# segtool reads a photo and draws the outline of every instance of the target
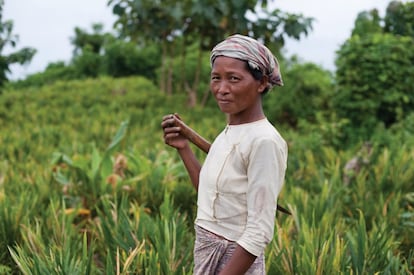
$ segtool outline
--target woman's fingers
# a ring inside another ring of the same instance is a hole
[[[161,126],[163,130],[164,136],[163,134],[164,142],[164,143],[173,147],[177,149],[183,148],[188,145],[188,141],[186,137],[180,133],[182,130],[180,126],[180,122],[178,122],[182,119],[176,114],[170,114],[163,116],[161,124]]]
[[[164,116],[161,125],[163,129],[164,133],[164,139],[165,143],[169,143],[170,142],[175,138],[179,136],[180,132],[180,127],[176,127],[175,125],[175,121],[176,117],[173,114],[169,114],[169,115]]]
[[[166,128],[173,127],[175,126],[175,122],[176,118],[174,115],[170,114],[171,115],[167,115],[163,117],[163,120],[161,124],[162,128]]]
[[[178,135],[180,131],[180,128],[178,127],[168,127],[164,128],[164,134],[165,136],[171,134],[176,134]]]

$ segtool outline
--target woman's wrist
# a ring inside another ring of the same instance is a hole
[[[191,150],[190,145],[188,141],[186,141],[182,146],[176,147],[176,150],[180,153],[181,153]]]

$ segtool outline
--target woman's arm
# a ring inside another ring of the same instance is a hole
[[[250,253],[239,245],[237,245],[236,249],[230,260],[226,265],[224,269],[218,274],[222,275],[226,275],[243,274],[248,270],[255,260],[256,256]]]
[[[191,149],[189,145],[185,147],[177,150],[183,162],[190,177],[192,183],[197,192],[198,191],[199,175],[200,174],[201,166],[195,155]]]

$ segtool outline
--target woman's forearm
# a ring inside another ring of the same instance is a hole
[[[249,252],[239,245],[237,245],[236,249],[230,260],[226,265],[224,269],[218,274],[223,275],[225,275],[244,274],[250,267],[254,262],[257,257]]]
[[[190,177],[190,179],[196,191],[198,191],[199,175],[201,168],[201,166],[193,151],[191,150],[190,146],[185,146],[184,148],[178,149],[177,150],[181,158]]]

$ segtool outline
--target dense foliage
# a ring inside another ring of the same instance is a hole
[[[324,70],[315,64],[309,63],[301,63],[295,60],[292,60],[286,64],[283,64],[283,79],[286,84],[285,86],[275,88],[275,92],[282,95],[279,97],[271,97],[263,102],[265,107],[268,111],[268,114],[272,120],[288,125],[293,128],[297,128],[300,121],[305,121],[315,123],[319,115],[323,112],[331,113],[330,102],[330,98],[334,91],[333,79],[332,74],[328,71]]]
[[[368,138],[378,123],[382,123],[387,127],[407,117],[414,109],[414,40],[407,37],[399,37],[387,34],[375,34],[369,37],[354,36],[345,43],[339,52],[340,56],[337,60],[337,90],[335,94],[334,103],[340,117],[344,117],[350,119],[352,132],[360,132],[361,137]]]
[[[362,12],[358,15],[351,37],[347,39],[337,52],[336,69],[336,91],[332,102],[337,112],[339,118],[348,120],[348,124],[344,129],[348,144],[349,143],[370,138],[374,130],[383,127],[388,128],[410,116],[414,109],[414,28],[412,23],[414,18],[414,2],[403,3],[398,1],[392,1],[388,6],[384,18],[380,17],[375,9],[369,12]]]
[[[385,19],[384,31],[388,33],[392,33],[396,35],[409,36],[414,38],[414,26],[412,22],[414,21],[414,2],[408,1],[404,3],[400,1],[391,1],[387,7]]]

